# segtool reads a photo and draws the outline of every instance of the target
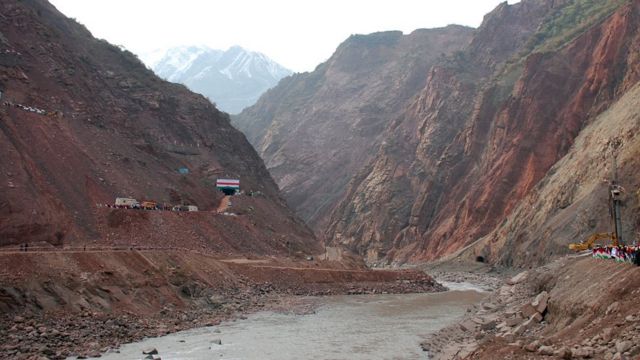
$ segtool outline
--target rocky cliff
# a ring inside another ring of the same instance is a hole
[[[384,130],[408,105],[410,100],[426,83],[428,69],[439,59],[463,48],[468,42],[472,33],[471,29],[458,26],[450,26],[442,29],[418,30],[408,35],[397,32],[384,32],[367,35],[353,35],[339,46],[333,56],[310,73],[297,74],[282,80],[278,86],[270,90],[254,105],[233,118],[234,124],[243,131],[262,157],[288,202],[309,224],[320,232],[326,227],[329,214],[343,195],[351,178],[374,157],[376,148],[382,143]]]
[[[66,18],[44,0],[4,1],[0,4],[0,140],[0,246],[27,242],[60,245],[110,245],[122,243],[155,246],[177,246],[202,249],[223,249],[229,252],[250,252],[269,253],[286,250],[286,241],[305,251],[317,251],[317,244],[309,230],[287,208],[263,163],[242,134],[231,126],[228,115],[219,111],[203,97],[189,92],[185,87],[160,80],[130,53],[93,37],[84,27]],[[200,213],[186,214],[99,209],[96,204],[112,204],[116,196],[127,196],[175,204],[184,203],[200,206]],[[214,190],[216,177],[240,177],[243,189],[257,191],[262,196],[245,199],[234,218],[214,214],[222,195]],[[179,168],[188,168],[188,174],[178,173]]]
[[[256,106],[247,110],[235,121],[262,155],[290,202],[317,231],[323,231],[327,241],[347,246],[373,263],[401,262],[434,259],[475,244],[466,254],[486,258],[493,262],[524,265],[567,250],[566,244],[607,225],[602,190],[582,182],[586,179],[603,179],[603,169],[612,160],[599,154],[604,148],[592,139],[582,148],[574,147],[578,137],[593,131],[604,137],[603,130],[588,130],[601,115],[610,138],[599,138],[600,143],[614,143],[627,136],[619,122],[634,115],[605,114],[613,105],[629,109],[629,98],[618,104],[638,81],[638,1],[525,0],[511,6],[505,2],[489,13],[469,41],[468,31],[456,27],[436,31],[450,41],[452,28],[460,32],[456,42],[446,42],[447,50],[413,68],[412,80],[401,87],[384,88],[370,78],[357,77],[371,69],[380,76],[370,45],[393,37],[391,32],[351,38],[337,49],[336,54],[312,73],[291,78],[265,95]],[[632,169],[635,149],[620,155],[622,184],[637,189]],[[639,217],[632,202],[628,202],[626,238],[630,238]],[[580,191],[591,194],[593,201],[570,207]],[[416,48],[398,47],[398,59],[412,58]],[[384,84],[392,83],[406,73],[385,71]],[[353,113],[352,109],[364,109],[363,104],[376,104],[368,117]],[[573,166],[553,165],[575,152]],[[434,33],[423,31],[424,37],[411,41],[426,43]],[[367,46],[354,48],[354,42],[367,39]],[[371,127],[363,127],[367,119],[376,119]],[[596,161],[599,167],[583,165]],[[550,181],[553,175],[563,180]],[[536,250],[537,260],[529,255]]]
[[[585,234],[589,230],[565,218],[561,224],[555,216],[557,207],[572,204],[581,180],[602,178],[601,165],[594,165],[583,178],[576,178],[576,167],[551,167],[569,152],[581,131],[628,92],[638,82],[638,1],[525,1],[512,5],[502,4],[486,17],[468,48],[430,69],[427,85],[407,111],[389,126],[374,160],[353,179],[348,192],[332,216],[327,236],[360,252],[371,262],[378,261],[432,259],[455,251],[490,233],[499,224],[501,230],[482,242],[490,260],[524,264],[532,261],[523,250],[548,250],[537,255],[542,259],[547,254],[566,250],[567,243],[575,239],[553,236],[572,224]],[[544,203],[555,208],[540,214],[533,198],[522,202],[535,186],[553,188]],[[607,121],[610,136],[629,136],[615,121]],[[539,183],[549,171],[558,171],[561,182]],[[589,163],[584,150],[577,149],[581,165]],[[589,152],[593,154],[607,147],[590,143]],[[575,206],[563,216],[577,215]],[[494,246],[500,235],[505,247]],[[606,162],[605,156],[594,156],[592,160]],[[529,211],[513,213],[518,206]],[[506,224],[508,215],[512,215],[510,226]],[[616,121],[626,121],[628,114]],[[557,199],[561,193],[567,200]],[[552,223],[558,231],[550,230]]]

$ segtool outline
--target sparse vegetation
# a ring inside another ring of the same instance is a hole
[[[629,0],[575,0],[568,5],[559,9],[558,11],[551,15],[549,19],[543,23],[539,29],[529,42],[526,48],[530,51],[552,51],[562,46],[595,24],[611,14],[614,11]]]

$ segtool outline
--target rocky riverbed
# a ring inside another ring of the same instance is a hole
[[[640,354],[640,313],[637,308],[637,297],[640,293],[640,267],[584,257],[568,256],[541,267],[524,271],[504,280],[500,287],[481,303],[469,309],[468,313],[460,321],[429,336],[423,341],[422,346],[435,360],[454,359],[577,359],[590,358],[612,360],[637,359]]]
[[[121,360],[126,359],[140,359],[144,353],[156,350],[161,359],[202,360],[216,358],[228,359],[259,360],[275,359],[282,360],[315,359],[319,360],[426,359],[427,355],[419,346],[421,337],[453,322],[464,313],[468,306],[478,303],[487,293],[466,290],[418,294],[390,294],[335,296],[304,298],[299,304],[289,304],[285,311],[260,311],[237,321],[224,322],[218,326],[197,328],[157,338],[151,338],[125,345],[118,350],[104,355],[105,359]],[[295,312],[288,310],[297,307],[311,311]]]
[[[298,302],[299,296],[307,296],[373,294],[391,294],[437,292],[446,289],[425,274],[416,271],[400,275],[396,281],[340,282],[328,280],[324,282],[301,282],[284,284],[267,282],[241,284],[201,299],[203,292],[182,295],[196,299],[189,308],[166,306],[156,313],[138,314],[129,311],[115,312],[87,311],[67,313],[62,311],[44,312],[31,309],[16,313],[5,313],[0,318],[0,338],[5,339],[0,346],[0,359],[64,359],[71,356],[81,358],[96,357],[123,344],[139,340],[146,337],[156,337],[191,328],[213,325],[262,310],[294,309],[299,312],[309,311],[309,303],[302,307]]]

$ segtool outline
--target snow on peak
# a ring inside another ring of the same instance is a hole
[[[213,99],[222,109],[231,112],[240,110],[245,106],[253,104],[262,92],[276,85],[280,79],[293,73],[261,53],[251,51],[236,45],[229,48],[225,51],[213,49],[206,46],[191,45],[174,47],[166,50],[158,50],[140,55],[141,60],[159,76],[170,81],[184,84],[193,90]],[[228,96],[233,98],[235,103],[240,104],[230,109],[224,109],[221,97]],[[245,87],[247,92],[252,92],[244,105],[241,94],[244,90],[235,87]]]

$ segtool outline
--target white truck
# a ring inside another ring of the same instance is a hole
[[[139,202],[135,199],[131,198],[116,198],[115,201],[115,206],[118,207],[135,208],[140,206]]]

